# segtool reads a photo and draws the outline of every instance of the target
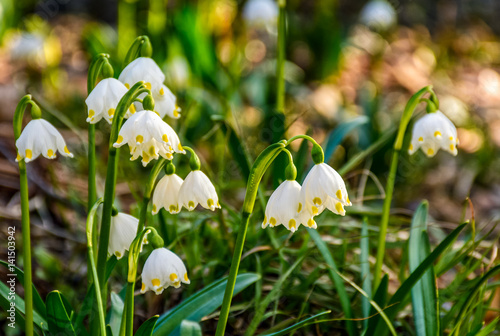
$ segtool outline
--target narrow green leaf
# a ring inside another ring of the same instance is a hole
[[[39,313],[42,318],[46,319],[46,307],[44,302],[34,285],[32,283],[33,293],[33,306],[35,311]],[[24,285],[24,271],[20,269],[16,266],[14,266],[0,259],[0,264],[5,266],[8,269],[8,273],[16,274],[17,278],[17,282]],[[13,269],[10,268],[13,267]]]
[[[154,332],[156,336],[179,335],[180,330],[180,326],[183,320],[197,321],[198,322],[205,316],[210,314],[220,306],[222,302],[227,281],[227,277],[224,277],[191,296],[176,307],[159,317]],[[250,285],[260,279],[260,275],[253,273],[245,273],[237,276],[233,296],[237,294]]]
[[[490,322],[487,326],[477,333],[476,336],[489,336],[495,330],[500,319],[500,317],[497,317],[494,321]]]
[[[71,312],[67,311],[61,295],[59,291],[53,291],[48,294],[46,299],[47,315],[49,330],[51,334],[69,335],[76,335],[76,334],[70,319]]]
[[[155,327],[157,321],[159,317],[159,315],[155,315],[144,322],[139,328],[135,334],[135,336],[151,336],[153,335],[153,331]]]
[[[361,252],[360,259],[361,267],[362,289],[367,293],[368,297],[371,297],[371,286],[372,288],[371,279],[369,259],[369,238],[368,223],[366,218],[363,218],[361,232],[360,246]],[[369,320],[365,318],[369,316],[371,306],[368,298],[362,296],[362,309],[363,315],[362,315],[366,320],[362,321],[366,329],[368,325]]]
[[[113,335],[118,335],[120,330],[122,315],[123,315],[124,303],[122,299],[119,295],[114,292],[111,292],[110,297],[111,303],[111,307],[106,317],[106,325],[109,325],[112,331]]]
[[[202,332],[201,327],[197,322],[187,320],[183,320],[181,324],[180,331],[180,335],[183,336],[202,336]]]
[[[439,335],[439,316],[437,292],[435,284],[434,266],[432,264],[423,275],[420,280],[416,282],[411,291],[413,313],[416,335],[421,336]],[[424,201],[419,206],[413,216],[410,233],[408,255],[410,272],[414,272],[430,253],[430,246],[426,230],[427,226],[428,203]]]
[[[388,287],[389,279],[387,274],[385,274],[382,279],[374,295],[373,299],[381,308],[386,306],[388,291]],[[374,316],[369,319],[368,325],[365,331],[365,335],[373,335],[376,327],[380,318],[380,315],[376,314],[376,310],[372,305],[368,316]]]
[[[322,239],[319,233],[315,230],[308,230],[310,235],[314,241],[323,258],[329,267],[328,268],[328,273],[332,281],[336,288],[339,298],[346,320],[346,324],[347,330],[350,336],[356,335],[357,332],[354,321],[350,320],[353,316],[351,311],[350,300],[343,282],[341,278],[338,274],[338,268],[326,244]]]
[[[288,335],[292,332],[306,326],[319,323],[325,322],[327,321],[321,320],[317,320],[315,319],[319,317],[331,313],[331,311],[327,310],[329,311],[322,312],[296,323],[284,329],[277,332],[260,334],[262,335],[259,336],[277,336]]]

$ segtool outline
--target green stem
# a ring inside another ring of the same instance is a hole
[[[421,98],[427,93],[433,93],[431,85],[423,88],[412,96],[408,102],[402,115],[396,139],[394,145],[394,151],[392,156],[390,169],[385,190],[386,196],[383,205],[381,222],[379,232],[377,251],[373,282],[374,284],[374,290],[376,290],[381,280],[383,260],[385,253],[385,246],[387,230],[389,221],[391,204],[392,200],[397,169],[398,164],[399,154],[402,148],[405,133],[416,106],[421,102]]]
[[[134,295],[135,281],[133,282],[127,282],[126,295],[124,310],[125,322],[125,336],[132,336],[133,334],[133,326],[134,304]]]
[[[21,200],[22,222],[22,236],[23,242],[22,247],[23,251],[24,273],[24,283],[25,319],[25,335],[29,336],[33,336],[34,332],[33,317],[33,296],[32,273],[31,241],[30,236],[29,200],[28,179],[26,169],[26,164],[24,159],[18,162],[20,179],[20,192]],[[16,108],[13,120],[13,125],[15,140],[20,137],[22,130],[22,123],[25,110],[28,104],[32,104],[32,118],[40,118],[40,110],[36,104],[31,98],[31,95],[25,95],[20,101]]]
[[[95,203],[89,213],[87,218],[86,227],[87,243],[88,259],[91,267],[90,267],[96,295],[98,312],[99,318],[99,330],[101,335],[106,335],[106,329],[104,309],[102,302],[101,290],[99,284],[97,271],[94,258],[93,237],[93,229],[95,221],[95,215],[97,210],[99,206],[102,202],[102,199],[98,199]]]
[[[242,216],[241,225],[239,229],[232,260],[229,274],[222,305],[216,332],[216,336],[223,336],[225,331],[236,280],[248,227],[249,219],[254,207],[259,185],[263,175],[273,161],[281,152],[286,147],[286,142],[282,141],[271,145],[262,152],[256,160],[252,167],[247,184],[247,188],[242,210]]]
[[[105,273],[108,249],[112,209],[114,201],[116,180],[117,179],[118,157],[119,153],[118,148],[112,147],[118,137],[119,131],[125,114],[132,103],[139,95],[145,92],[150,94],[149,90],[145,88],[144,82],[141,81],[135,84],[122,98],[118,104],[113,120],[109,143],[109,153],[105,186],[102,219],[99,238],[99,244],[97,262],[97,267],[99,282],[103,296],[103,304],[106,304],[105,296],[106,290],[106,284]]]
[[[277,82],[277,103],[276,108],[279,113],[284,113],[285,105],[285,81],[284,76],[285,54],[285,42],[286,20],[286,13],[285,9],[286,5],[286,0],[280,0],[279,3],[278,31],[277,60],[276,76]]]

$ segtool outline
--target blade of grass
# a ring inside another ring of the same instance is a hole
[[[372,298],[371,291],[371,287],[372,287],[370,274],[369,253],[369,236],[367,219],[363,218],[362,224],[360,245],[361,251],[360,259],[361,267],[362,289],[367,293],[368,297]],[[362,299],[362,306],[363,318],[368,318],[370,311],[370,304],[369,299],[363,296]],[[365,329],[368,325],[369,320],[365,319],[363,322]]]
[[[323,320],[316,321],[315,319],[321,316],[331,313],[331,311],[327,310],[329,311],[322,312],[310,317],[303,320],[284,329],[277,332],[271,333],[266,333],[259,335],[262,336],[277,336],[288,335],[292,332],[303,327],[314,324],[323,322],[327,322]]]

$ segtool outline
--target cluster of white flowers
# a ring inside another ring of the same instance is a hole
[[[184,181],[177,174],[167,174],[158,182],[153,195],[153,204],[152,213],[156,214],[163,208],[173,214],[178,213],[183,206],[190,211],[194,210],[198,204],[205,208],[213,211],[220,206],[217,194],[215,188],[207,176],[201,170],[194,170],[188,174]]]
[[[274,191],[270,198],[266,207],[265,217],[261,227],[265,228],[269,225],[272,227],[282,224],[293,233],[296,231],[301,224],[314,229],[318,227],[313,217],[322,213],[326,209],[343,216],[345,215],[344,206],[348,206],[352,205],[349,199],[344,181],[338,173],[328,165],[324,163],[319,163],[314,166],[306,177],[302,186],[294,180],[286,180]]]

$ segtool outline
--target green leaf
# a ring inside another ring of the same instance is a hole
[[[360,258],[361,266],[362,289],[368,294],[368,297],[371,297],[371,286],[372,288],[371,279],[369,259],[369,238],[368,223],[366,218],[363,218],[361,232],[360,246],[361,252]],[[371,306],[368,298],[362,296],[362,306],[363,318],[368,318],[370,311]],[[369,320],[367,319],[363,321],[365,328],[368,326]]]
[[[151,336],[155,327],[157,321],[159,317],[159,315],[155,315],[144,322],[139,328],[135,334],[135,336]]]
[[[25,303],[23,299],[16,294],[13,301],[9,297],[11,294],[9,286],[2,282],[0,282],[0,305],[7,313],[11,306],[11,302],[15,303],[16,317],[16,324],[20,323],[24,326]],[[48,330],[48,326],[47,322],[43,317],[39,315],[37,311],[34,311],[33,320],[36,326],[42,330]],[[5,322],[8,323],[8,320]]]
[[[187,320],[199,322],[205,316],[210,314],[221,306],[228,277],[224,277],[191,296],[173,309],[162,315],[160,317],[154,330],[154,334],[158,336],[176,335],[180,335],[180,326],[183,320]],[[237,294],[250,285],[260,279],[260,275],[253,273],[245,273],[237,276],[233,296]]]
[[[197,322],[187,320],[183,320],[181,324],[180,331],[180,335],[183,336],[202,336],[202,332],[201,327]]]
[[[38,312],[43,319],[46,319],[46,307],[44,302],[34,285],[35,284],[32,284],[33,292],[33,306],[35,311]],[[0,264],[5,266],[9,271],[9,273],[12,273],[17,275],[17,282],[24,284],[24,271],[20,269],[16,266],[14,266],[2,260],[0,260]],[[13,269],[9,268],[13,266]]]
[[[387,274],[385,274],[382,279],[374,295],[373,300],[381,307],[385,307],[387,301],[388,287],[389,279]],[[365,334],[368,335],[373,335],[375,329],[380,318],[380,315],[378,315],[374,307],[372,306],[369,313],[369,316],[374,316],[369,319]]]
[[[65,335],[76,335],[76,334],[70,319],[71,312],[68,312],[61,295],[59,291],[51,291],[47,296],[46,302],[47,310],[47,316],[50,334]]]
[[[120,330],[122,315],[123,315],[124,303],[122,299],[119,295],[112,291],[110,295],[111,304],[111,308],[108,312],[106,319],[106,325],[109,325],[112,331],[113,335],[118,335]]]
[[[329,250],[326,244],[322,239],[319,233],[315,230],[308,230],[310,235],[313,239],[318,249],[321,253],[325,261],[329,267],[328,268],[329,275],[336,289],[339,296],[340,303],[342,307],[346,320],[346,325],[348,333],[351,336],[357,334],[355,325],[354,321],[350,320],[353,316],[351,311],[350,300],[343,282],[342,278],[338,274],[338,269],[332,255]]]
[[[405,300],[411,289],[433,263],[441,254],[444,250],[452,244],[466,225],[468,223],[464,223],[451,232],[429,255],[410,275],[403,283],[389,301],[388,306],[385,311],[390,320],[393,320],[401,307],[401,303]],[[383,336],[387,334],[387,327],[379,321],[375,332],[367,335],[372,335]]]
[[[277,332],[271,333],[265,333],[260,335],[263,336],[277,336],[288,335],[292,332],[296,330],[306,326],[323,322],[327,322],[328,321],[320,320],[316,321],[315,319],[326,314],[328,314],[332,312],[330,311],[327,311],[320,313],[305,319],[284,329]]]
[[[422,336],[438,335],[439,331],[439,309],[437,291],[435,284],[436,279],[433,265],[431,265],[419,281],[417,281],[411,290],[413,316],[416,334]],[[428,202],[423,201],[414,214],[411,226],[409,242],[409,266],[410,272],[414,272],[430,253],[430,246],[428,236],[426,231],[427,227]]]

